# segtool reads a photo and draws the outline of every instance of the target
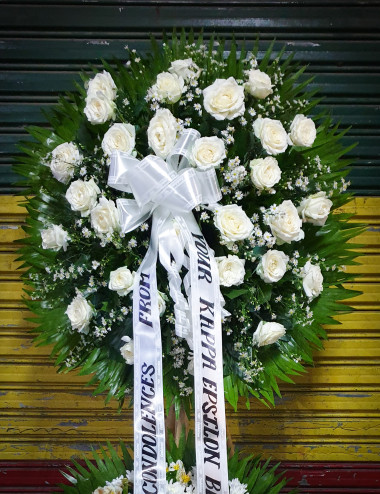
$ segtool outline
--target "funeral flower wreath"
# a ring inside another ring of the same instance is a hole
[[[126,46],[126,61],[116,60],[90,75],[85,74],[77,92],[60,98],[58,106],[47,117],[51,127],[32,127],[27,130],[34,139],[19,146],[24,153],[15,169],[27,179],[27,235],[20,253],[27,270],[24,277],[31,291],[25,302],[35,315],[39,343],[54,345],[52,353],[60,372],[79,368],[82,374],[93,374],[89,382],[98,384],[96,391],[121,400],[132,391],[134,363],[132,317],[132,293],[136,273],[148,247],[152,225],[150,215],[128,232],[123,231],[122,214],[115,201],[132,198],[128,184],[118,191],[109,179],[110,164],[115,154],[140,161],[150,154],[168,161],[181,137],[194,133],[186,152],[187,170],[192,169],[202,176],[215,175],[219,186],[220,199],[214,204],[200,203],[192,210],[202,233],[215,254],[224,303],[223,336],[224,387],[227,400],[236,408],[239,395],[272,402],[279,391],[276,379],[291,382],[290,376],[304,371],[304,363],[312,363],[312,352],[326,335],[321,325],[332,321],[331,315],[350,308],[339,301],[355,295],[341,285],[350,279],[343,266],[354,263],[353,245],[346,243],[359,232],[338,209],[351,198],[345,178],[350,160],[340,158],[347,152],[339,141],[343,134],[327,115],[316,112],[317,101],[302,68],[280,52],[274,58],[271,46],[259,61],[257,42],[248,50],[232,41],[227,56],[224,40],[173,34],[160,45],[152,39],[152,52],[142,55]],[[162,336],[164,387],[167,404],[190,405],[193,391],[193,351],[191,339],[175,334],[175,312],[166,270],[158,263],[158,299]],[[181,233],[173,220],[172,231]],[[207,271],[207,259],[199,259]],[[178,272],[185,276],[185,264]]]

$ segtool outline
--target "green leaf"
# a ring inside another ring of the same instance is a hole
[[[249,290],[247,289],[235,289],[233,290],[225,293],[225,296],[229,298],[230,299],[234,299],[249,292]]]

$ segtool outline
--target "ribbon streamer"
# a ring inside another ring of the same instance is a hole
[[[140,161],[123,152],[114,152],[111,157],[108,184],[116,189],[133,194],[134,199],[117,199],[123,233],[132,231],[152,216],[152,229],[149,249],[136,275],[133,296],[134,384],[135,492],[139,494],[164,493],[166,473],[161,334],[157,295],[156,263],[158,257],[168,274],[170,294],[174,302],[176,335],[186,338],[194,353],[194,378],[197,468],[197,490],[199,494],[228,493],[228,480],[223,375],[221,318],[223,313],[223,298],[220,292],[218,271],[213,252],[207,244],[191,211],[200,204],[213,205],[220,200],[221,194],[214,169],[200,171],[190,166],[189,159],[192,146],[201,135],[195,129],[186,129],[177,141],[166,161],[152,154]],[[184,265],[189,271],[183,280],[180,274],[180,270]],[[182,284],[185,288],[186,298],[182,292]]]

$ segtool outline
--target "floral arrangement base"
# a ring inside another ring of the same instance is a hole
[[[69,473],[62,472],[71,485],[60,485],[65,494],[122,494],[133,493],[133,481],[134,477],[133,466],[133,460],[127,447],[122,441],[120,445],[121,457],[109,443],[107,450],[101,449],[99,454],[93,451],[91,460],[83,456],[83,462],[73,461],[74,468],[68,467]],[[269,460],[264,461],[258,456],[240,454],[236,452],[228,460],[229,488],[229,494],[278,494],[287,482],[283,473],[279,474],[277,470],[280,464],[270,465]],[[166,487],[167,494],[196,494],[195,477],[195,461],[194,438],[192,431],[186,436],[183,432],[177,444],[171,434],[168,438],[169,446],[166,453],[167,460]]]

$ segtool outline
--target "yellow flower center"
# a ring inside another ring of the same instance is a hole
[[[187,484],[190,480],[190,476],[187,474],[185,473],[181,475],[181,481],[182,483],[186,483]]]

